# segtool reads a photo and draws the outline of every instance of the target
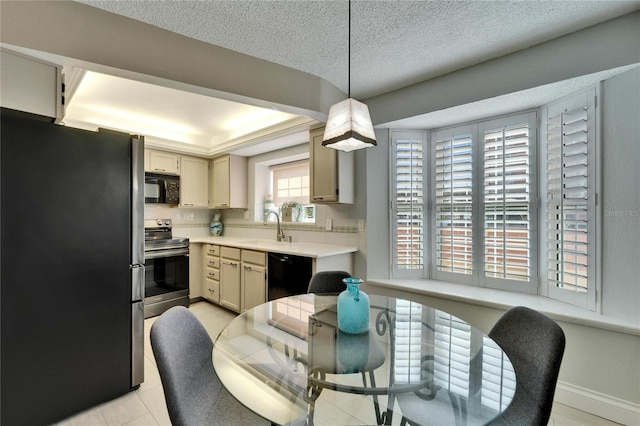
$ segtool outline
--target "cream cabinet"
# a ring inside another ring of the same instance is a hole
[[[167,174],[180,175],[180,155],[173,153],[164,151],[148,149],[149,150],[145,150],[145,171],[148,172]]]
[[[8,108],[53,118],[58,123],[64,115],[62,84],[62,66],[40,60],[17,53],[2,49],[0,61],[0,94],[0,103],[2,107]]]
[[[195,208],[208,208],[209,188],[208,182],[209,168],[209,161],[206,159],[188,156],[180,156],[180,207]]]
[[[228,208],[234,208],[247,209],[247,158],[233,155],[227,155],[211,160],[212,164],[210,175],[210,190],[211,194],[209,207],[217,209]]]
[[[222,246],[220,250],[220,304],[236,312],[241,312],[241,259],[240,254],[241,250],[237,248],[227,247]]]
[[[310,130],[310,184],[311,188],[310,201],[313,203],[333,203],[354,204],[354,152],[347,153],[322,146],[322,140],[324,131],[324,127]]]
[[[242,250],[241,280],[242,292],[242,312],[246,311],[267,301],[267,286],[266,263],[266,253],[249,250]]]
[[[203,260],[202,264],[204,269],[203,280],[202,297],[215,303],[220,303],[220,245],[206,244],[205,243],[202,255],[203,255]]]

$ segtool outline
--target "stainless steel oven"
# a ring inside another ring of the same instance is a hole
[[[151,219],[145,221],[145,293],[144,304],[145,318],[159,315],[171,307],[179,305],[189,307],[189,238],[172,238],[172,219]]]

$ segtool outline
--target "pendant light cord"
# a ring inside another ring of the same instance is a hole
[[[349,0],[348,5],[348,98],[351,98],[350,94],[351,76],[350,68],[351,66],[351,57],[350,53],[351,43],[351,0]]]

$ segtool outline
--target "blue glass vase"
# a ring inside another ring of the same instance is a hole
[[[337,311],[338,327],[342,332],[350,334],[359,334],[369,331],[369,320],[370,304],[368,295],[359,289],[363,281],[358,278],[346,278],[342,281],[347,285],[347,289],[340,293],[337,300]]]

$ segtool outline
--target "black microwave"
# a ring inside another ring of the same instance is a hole
[[[149,173],[145,173],[145,182],[144,189],[145,203],[149,203],[168,204],[175,205],[179,204],[179,176],[164,175]]]

